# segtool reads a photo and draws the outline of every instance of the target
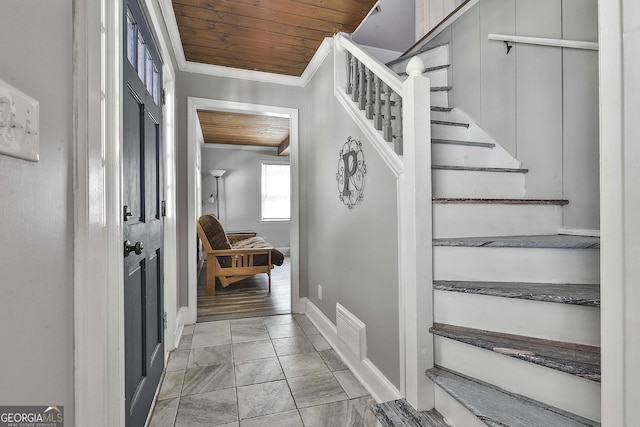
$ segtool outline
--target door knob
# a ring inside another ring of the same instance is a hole
[[[131,245],[131,242],[127,239],[124,243],[124,257],[128,257],[131,252],[133,252],[139,256],[142,252],[144,248],[141,242],[139,241],[134,244],[136,245]]]

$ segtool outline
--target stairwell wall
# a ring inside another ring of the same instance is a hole
[[[301,191],[306,194],[306,206],[301,207],[301,246],[306,254],[306,269],[301,271],[301,295],[305,286],[307,298],[332,322],[336,323],[336,303],[339,303],[367,325],[367,357],[396,387],[400,389],[398,274],[397,260],[398,253],[397,178],[378,155],[355,123],[351,120],[333,94],[333,55],[328,55],[318,72],[305,89],[305,102],[301,122],[301,145],[300,149]],[[364,199],[350,210],[339,200],[336,175],[340,150],[349,136],[362,142],[367,169]],[[318,284],[323,285],[323,299],[319,300],[317,289]]]
[[[466,112],[501,145],[520,160],[524,168],[528,168],[526,194],[527,198],[566,198],[571,202],[564,209],[564,228],[583,229],[599,229],[598,126],[598,52],[519,44],[515,44],[508,55],[504,42],[487,40],[489,33],[588,41],[597,41],[597,0],[482,0],[431,41],[428,46],[449,43],[451,51],[450,83],[453,87],[450,96],[451,105]]]

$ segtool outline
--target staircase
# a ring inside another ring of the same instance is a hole
[[[433,275],[434,303],[433,334],[435,367],[424,373],[435,383],[435,408],[450,426],[596,426],[600,419],[600,348],[599,239],[594,237],[560,235],[562,207],[571,201],[526,198],[526,169],[464,113],[449,102],[451,86],[448,79],[450,65],[448,45],[440,45],[419,54],[427,68],[424,74],[431,82],[432,181],[433,207]],[[389,425],[391,415],[401,404],[377,405],[376,412],[382,425]],[[401,77],[405,61],[391,66]],[[439,421],[426,422],[405,425],[443,425]]]

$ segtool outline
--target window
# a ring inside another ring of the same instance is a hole
[[[261,163],[261,221],[290,221],[290,166],[287,164],[277,164]]]

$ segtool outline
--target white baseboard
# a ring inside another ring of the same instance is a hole
[[[371,395],[378,403],[399,399],[403,397],[399,390],[382,373],[368,358],[360,361],[337,336],[337,328],[312,302],[305,297],[300,299],[300,308],[308,317],[350,369]]]
[[[596,237],[600,237],[600,230],[588,229],[576,229],[566,228],[562,228],[559,230],[559,234],[568,235],[583,236]]]
[[[188,307],[181,307],[178,311],[176,318],[176,326],[174,336],[174,348],[177,348],[179,344],[185,324],[186,324],[186,320],[188,316]]]

